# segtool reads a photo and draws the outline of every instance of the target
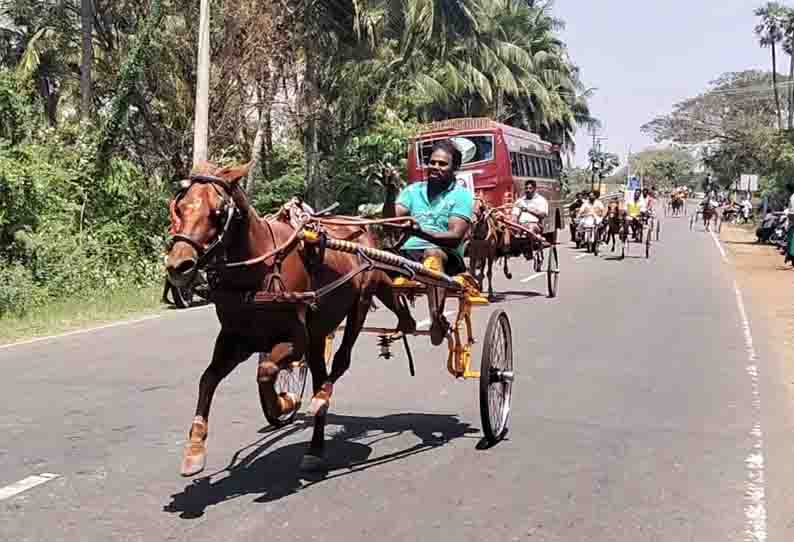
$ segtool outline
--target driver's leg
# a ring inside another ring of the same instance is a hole
[[[444,315],[444,311],[447,289],[438,287],[429,287],[427,291],[428,307],[431,320],[431,343],[435,346],[440,345],[446,336],[449,329],[449,324]],[[443,250],[434,248],[424,250],[424,256],[423,265],[439,273],[443,273],[448,259],[448,255]]]

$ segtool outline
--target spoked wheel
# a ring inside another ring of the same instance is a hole
[[[558,283],[560,271],[558,253],[556,245],[553,245],[549,250],[548,264],[547,269],[547,276],[548,298],[554,298],[557,296],[558,288]]]
[[[485,437],[489,444],[493,445],[502,440],[507,433],[512,391],[512,385],[514,378],[513,368],[512,333],[508,317],[504,310],[500,309],[492,314],[487,325],[482,356],[480,379],[480,402],[481,420]]]
[[[659,242],[660,238],[660,233],[661,225],[660,221],[657,220],[656,223],[656,241]]]
[[[646,259],[648,259],[650,255],[651,240],[652,234],[649,226],[647,234],[645,236],[645,253]]]
[[[282,427],[293,422],[300,408],[306,385],[308,373],[308,365],[303,361],[291,363],[287,368],[280,369],[276,377],[275,386],[275,391],[278,396],[287,393],[291,394],[297,399],[298,403],[294,409],[279,416],[274,416],[269,410],[265,401],[265,387],[269,384],[263,383],[258,383],[261,408],[267,421],[274,427]]]

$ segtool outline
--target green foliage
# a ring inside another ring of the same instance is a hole
[[[91,176],[96,136],[84,126],[64,125],[58,129],[38,129],[24,124],[22,132],[32,134],[16,145],[0,138],[0,265],[4,270],[0,316],[9,313],[23,313],[39,305],[45,300],[139,284],[149,284],[163,276],[157,255],[162,253],[166,232],[168,195],[165,181],[149,178],[133,163],[120,159],[111,160],[104,176]]]
[[[384,195],[379,178],[385,167],[393,167],[405,174],[408,139],[417,133],[418,125],[414,122],[404,121],[393,111],[382,109],[376,113],[376,122],[370,130],[353,137],[348,145],[338,151],[332,159],[323,164],[327,177],[325,188],[328,201],[339,201],[343,213],[355,213],[362,204],[383,203]]]
[[[5,140],[11,144],[15,143],[26,137],[35,126],[36,114],[37,113],[29,87],[19,80],[12,71],[6,68],[0,68],[0,140]]]
[[[255,190],[251,197],[254,206],[260,214],[266,214],[274,212],[287,200],[297,194],[304,194],[304,161],[302,148],[299,142],[287,141],[274,147],[274,151],[270,158],[269,165],[272,179],[265,179],[260,169],[256,178]]]
[[[0,315],[8,315],[19,316],[44,304],[47,298],[47,289],[36,282],[30,270],[19,262],[8,262],[3,265],[3,270],[0,274]]]

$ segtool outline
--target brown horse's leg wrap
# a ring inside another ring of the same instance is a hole
[[[263,354],[260,358],[259,364],[257,368],[257,382],[263,383],[266,382],[275,382],[279,370],[279,366],[273,362],[270,356]]]
[[[206,441],[208,433],[207,423],[204,418],[200,416],[196,416],[193,421],[189,433],[189,438],[184,449],[182,463],[180,471],[183,476],[191,476],[200,472],[204,469],[206,462]]]
[[[330,406],[330,402],[333,392],[333,384],[330,382],[325,382],[314,396],[313,396],[310,407],[310,413],[316,416],[321,416],[325,414]]]

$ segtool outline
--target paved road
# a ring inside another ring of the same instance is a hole
[[[791,540],[790,404],[774,356],[752,324],[752,300],[743,299],[751,326],[746,330],[729,263],[724,263],[714,240],[704,233],[690,233],[684,220],[667,220],[651,260],[595,258],[565,247],[562,252],[561,296],[546,300],[543,278],[523,283],[517,279],[533,275],[526,264],[516,267],[516,279],[497,284],[506,297],[477,316],[481,327],[495,306],[507,309],[513,322],[517,371],[510,438],[491,450],[476,449],[481,436],[476,382],[458,383],[445,374],[442,352],[416,341],[417,378],[410,378],[403,354],[389,361],[378,359],[373,337],[361,339],[350,373],[339,384],[329,426],[331,472],[324,478],[302,477],[296,468],[310,433],[303,422],[277,431],[267,428],[256,400],[254,360],[241,367],[220,387],[211,419],[207,476],[190,481],[177,476],[181,447],[193,411],[198,378],[205,366],[218,325],[211,310],[174,313],[163,318],[0,350],[4,378],[0,382],[0,487],[46,472],[60,476],[0,502],[0,539],[12,541],[238,540],[407,541],[696,541]],[[377,312],[370,322],[388,321],[388,315]]]

